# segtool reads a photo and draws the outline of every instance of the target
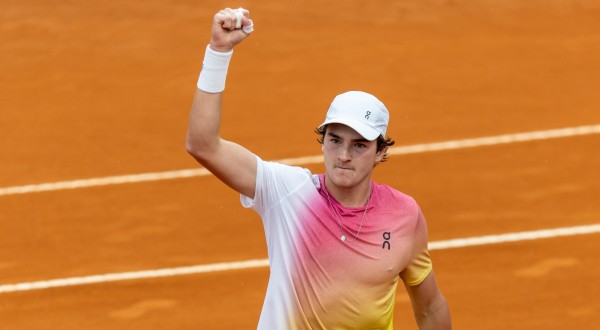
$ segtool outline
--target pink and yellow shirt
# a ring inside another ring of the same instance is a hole
[[[425,220],[417,203],[410,197],[390,187],[372,182],[372,193],[359,235],[355,237],[365,210],[365,206],[356,208],[345,207],[333,198],[325,188],[323,175],[313,175],[306,169],[263,161],[257,158],[258,164],[255,195],[254,199],[241,195],[242,206],[254,209],[262,218],[267,244],[271,272],[258,329],[392,329],[395,295],[399,277],[409,286],[419,285],[433,269],[427,248],[427,230]],[[346,241],[342,241],[339,221],[343,222]],[[337,214],[337,218],[328,201],[328,197]]]

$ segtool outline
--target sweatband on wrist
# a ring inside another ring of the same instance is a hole
[[[210,93],[219,93],[224,91],[226,79],[229,63],[233,53],[233,50],[225,53],[213,51],[209,45],[206,48],[202,70],[201,70],[197,84],[198,89]]]

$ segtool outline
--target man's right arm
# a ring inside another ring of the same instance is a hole
[[[204,91],[198,88],[195,95],[191,110],[186,140],[186,149],[196,160],[227,185],[244,195],[253,198],[255,193],[256,171],[257,167],[256,156],[251,152],[238,144],[222,139],[219,133],[221,117],[222,99],[222,91]],[[241,29],[235,29],[236,17],[233,9],[225,9],[215,15],[213,22],[210,49],[206,51],[215,54],[231,52],[234,47],[249,35]],[[252,25],[248,11],[244,9],[244,16],[242,20],[242,26]]]

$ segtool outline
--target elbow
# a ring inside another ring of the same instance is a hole
[[[186,139],[185,147],[188,154],[195,158],[198,158],[195,156],[199,153],[199,149],[188,139]]]
[[[187,138],[186,139],[185,146],[187,153],[200,162],[205,157],[203,157],[208,149],[208,147],[206,143],[202,143],[196,139],[194,139],[188,134]]]
[[[212,153],[217,149],[218,141],[209,141],[205,139],[192,138],[189,134],[186,139],[185,146],[187,152],[195,159],[200,163],[203,164],[205,160],[209,158]]]

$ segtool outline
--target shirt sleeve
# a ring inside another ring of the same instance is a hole
[[[256,156],[257,164],[257,168],[255,188],[255,194],[254,198],[241,194],[240,195],[240,201],[243,207],[253,209],[260,214],[259,204],[258,202],[260,199],[259,188],[262,189],[258,184],[263,181],[264,164],[263,160]]]
[[[240,200],[243,207],[251,208],[257,212],[261,216],[267,213],[271,207],[278,204],[281,200],[287,196],[299,186],[311,180],[311,173],[306,169],[273,162],[264,161],[257,156],[257,170],[254,199],[244,195],[240,195]]]
[[[432,270],[432,264],[427,245],[427,227],[425,219],[420,209],[419,209],[414,233],[413,242],[412,257],[407,267],[401,272],[400,276],[406,285],[410,286],[414,286],[418,285],[424,281]]]

